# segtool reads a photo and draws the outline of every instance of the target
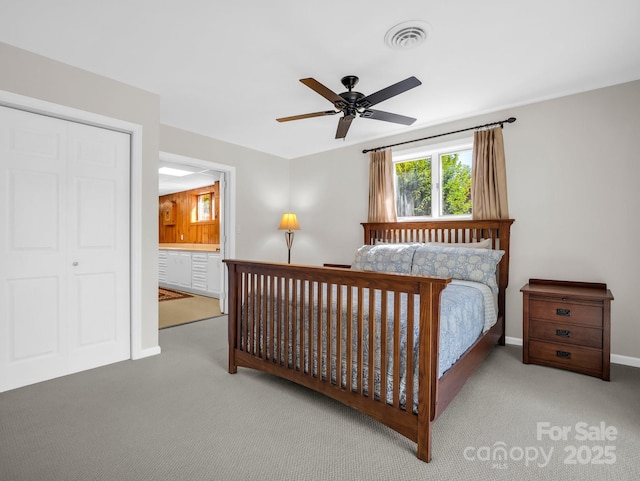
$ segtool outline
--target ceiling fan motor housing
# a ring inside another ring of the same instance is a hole
[[[347,91],[349,92],[344,92],[339,94],[339,96],[345,100],[347,104],[347,105],[356,106],[359,100],[365,97],[365,95],[359,92],[351,91]]]

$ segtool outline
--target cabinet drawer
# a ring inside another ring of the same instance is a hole
[[[193,262],[202,263],[206,263],[207,259],[207,254],[199,253],[192,253],[192,260]]]
[[[207,269],[207,265],[205,264],[198,264],[194,263],[193,265],[192,263],[192,272],[195,273],[201,273],[202,275],[206,275]]]
[[[602,305],[594,304],[586,304],[563,301],[561,299],[555,300],[550,299],[546,300],[531,298],[529,305],[529,314],[530,318],[586,325],[597,327],[602,327],[603,313],[603,309]]]
[[[538,363],[561,367],[581,372],[596,373],[602,372],[602,352],[600,351],[568,345],[564,345],[553,343],[530,340],[529,345],[529,354],[530,360],[534,360]]]
[[[545,321],[531,320],[529,324],[529,337],[541,340],[546,340],[564,344],[570,344],[596,348],[602,348],[602,330],[597,328],[585,327],[564,323],[560,323]]]

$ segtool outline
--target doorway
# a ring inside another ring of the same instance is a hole
[[[221,260],[235,255],[235,167],[208,161],[160,151],[159,160],[159,167],[167,167],[183,171],[183,175],[179,177],[159,175],[159,196],[196,190],[216,182],[218,186],[219,202],[219,250],[200,250],[192,244],[193,252],[180,251],[180,244],[176,245],[176,250],[159,248],[158,258],[159,262],[159,287],[172,288],[178,283],[176,290],[195,297],[168,301],[160,301],[159,310],[162,324],[162,316],[169,312],[175,314],[179,312],[181,305],[185,306],[185,310],[194,305],[201,311],[212,313],[202,318],[212,317],[226,313],[227,307],[227,281],[226,270]],[[199,294],[211,295],[217,298],[219,302],[215,307],[210,309],[207,299],[198,298]],[[183,265],[190,265],[194,269],[193,273]],[[188,239],[178,238],[181,242]]]

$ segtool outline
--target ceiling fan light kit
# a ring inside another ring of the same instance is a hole
[[[279,122],[283,122],[321,116],[334,115],[342,112],[344,116],[339,119],[335,139],[344,139],[354,118],[358,116],[371,119],[384,121],[406,125],[412,125],[417,119],[384,111],[370,109],[370,107],[422,84],[416,77],[410,77],[367,96],[362,93],[352,90],[360,79],[354,75],[349,75],[342,78],[341,82],[348,91],[337,94],[313,78],[300,79],[301,82],[331,102],[336,110],[324,111],[275,119]]]

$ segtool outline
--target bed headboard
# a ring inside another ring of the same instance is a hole
[[[499,313],[504,319],[505,307],[505,292],[508,285],[509,275],[510,243],[510,228],[515,219],[493,219],[491,220],[446,220],[399,222],[370,222],[362,223],[364,230],[364,243],[371,245],[381,242],[386,243],[424,243],[428,242],[449,243],[461,243],[476,242],[486,239],[491,239],[491,248],[504,250],[505,254],[498,266],[497,278],[499,288],[498,303]]]

